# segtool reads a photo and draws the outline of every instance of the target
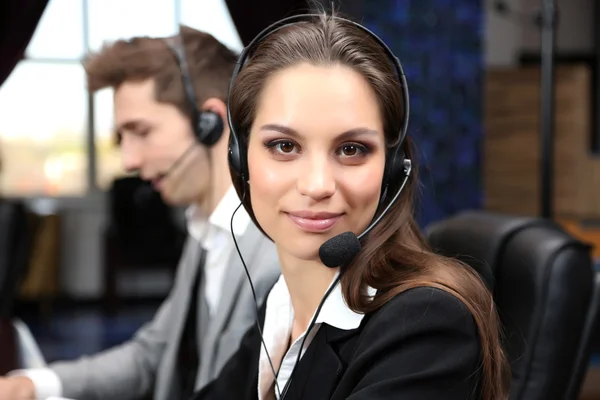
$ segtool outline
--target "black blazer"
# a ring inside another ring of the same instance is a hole
[[[479,368],[481,364],[480,342],[474,319],[464,304],[451,294],[436,288],[418,287],[398,295],[378,311],[366,315],[357,329],[346,331],[323,324],[304,354],[294,374],[285,400],[351,399],[356,400],[403,399],[412,400],[461,400],[478,398]],[[217,379],[194,396],[194,400],[254,400],[258,398],[258,368],[261,342],[256,324],[245,334],[238,351],[225,366]],[[264,306],[259,315],[260,324],[264,325]]]

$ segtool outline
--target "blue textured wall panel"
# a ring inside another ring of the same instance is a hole
[[[480,0],[371,0],[366,2],[364,24],[382,37],[402,62],[408,80],[411,102],[411,120],[408,133],[415,139],[418,155],[422,192],[418,219],[421,227],[465,209],[481,208],[483,199],[481,154],[483,129],[483,94],[482,89],[483,67],[483,10]]]

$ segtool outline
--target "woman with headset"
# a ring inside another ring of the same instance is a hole
[[[409,138],[405,137],[408,124],[408,91],[400,63],[380,39],[356,23],[332,15],[311,15],[288,18],[264,30],[242,53],[230,87],[230,164],[236,189],[253,220],[277,246],[282,274],[258,313],[257,324],[246,334],[238,350],[214,383],[195,395],[196,399],[477,399],[494,400],[508,398],[509,371],[499,339],[499,323],[491,294],[477,274],[468,266],[432,253],[425,243],[413,218],[413,198],[418,182]]]

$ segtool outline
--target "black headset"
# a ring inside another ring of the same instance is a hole
[[[200,111],[197,106],[196,98],[190,74],[181,35],[177,35],[173,41],[165,40],[165,42],[173,54],[176,60],[181,73],[183,86],[186,98],[191,107],[192,112],[191,121],[194,134],[198,142],[203,145],[209,147],[213,146],[222,136],[224,129],[224,124],[222,119],[217,113],[210,111]]]
[[[404,105],[402,119],[402,126],[398,136],[398,141],[388,150],[384,174],[380,204],[388,197],[388,188],[392,182],[401,182],[411,171],[411,160],[406,159],[403,144],[408,131],[409,109],[409,95],[407,81],[401,63],[388,46],[377,35],[367,28],[357,23],[347,19],[338,17],[331,17],[337,20],[350,24],[366,33],[376,41],[387,54],[395,69],[399,80]],[[316,14],[302,14],[282,19],[269,26],[259,33],[243,50],[235,67],[229,86],[227,104],[227,118],[230,129],[229,148],[229,160],[230,166],[240,179],[245,190],[249,177],[247,159],[247,146],[241,138],[233,125],[230,108],[230,95],[234,82],[250,55],[265,38],[281,29],[300,22],[310,21],[320,16]]]

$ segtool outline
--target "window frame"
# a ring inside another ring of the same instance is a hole
[[[99,187],[98,182],[99,161],[95,142],[96,134],[95,95],[85,86],[85,91],[87,99],[87,115],[85,127],[83,133],[85,137],[85,147],[84,152],[87,161],[86,166],[87,170],[85,175],[87,189],[79,196],[53,196],[6,194],[5,198],[23,201],[27,203],[36,203],[40,201],[52,201],[57,207],[78,208],[89,208],[83,203],[100,207],[107,191]],[[90,52],[90,23],[89,0],[80,0],[82,4],[82,24],[81,29],[83,41],[83,57]],[[29,61],[38,63],[59,64],[81,64],[82,58],[58,58],[29,56],[26,51],[20,63]],[[181,0],[172,0],[174,9],[175,26],[179,26],[181,21]]]

